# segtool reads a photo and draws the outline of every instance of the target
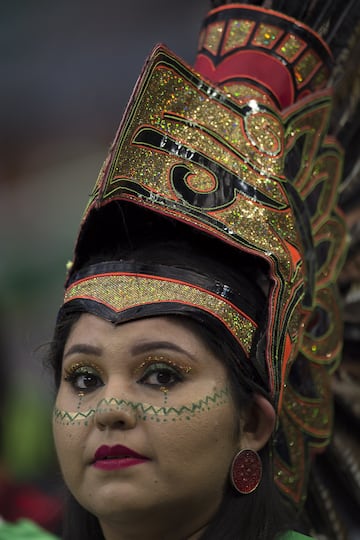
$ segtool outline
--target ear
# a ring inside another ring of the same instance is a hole
[[[254,401],[252,405],[242,419],[241,425],[240,440],[239,442],[240,448],[247,448],[257,451],[264,447],[270,438],[275,428],[276,416],[275,410],[269,401],[263,396],[259,394],[255,394]]]

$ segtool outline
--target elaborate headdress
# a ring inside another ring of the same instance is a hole
[[[207,312],[230,332],[248,357],[259,322],[251,309],[251,298],[195,274],[183,272],[181,278],[163,265],[148,267],[113,263],[83,270],[84,262],[107,245],[123,242],[128,227],[147,227],[144,216],[161,215],[186,225],[190,231],[199,231],[235,252],[242,252],[267,266],[269,283],[265,339],[260,340],[253,367],[268,389],[279,416],[274,453],[275,480],[280,490],[297,505],[304,502],[311,457],[328,444],[333,424],[330,378],[339,361],[342,339],[341,313],[335,284],[345,256],[346,227],[336,201],[342,172],[343,152],[338,142],[330,134],[333,94],[331,87],[334,60],[330,48],[339,29],[345,36],[350,20],[359,14],[353,1],[345,9],[340,2],[270,2],[273,8],[281,10],[286,4],[287,14],[265,8],[269,2],[231,4],[216,7],[207,15],[201,31],[198,54],[194,67],[190,67],[163,46],[156,47],[145,65],[107,158],[100,173],[84,216],[67,285],[64,309],[86,309],[118,321],[184,309],[195,316],[200,311]],[[333,49],[338,60],[337,82],[342,80],[345,44],[336,42]],[[125,227],[113,205],[127,213]],[[335,112],[344,111],[349,108],[338,106]]]

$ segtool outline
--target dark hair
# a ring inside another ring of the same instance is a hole
[[[220,508],[202,536],[202,540],[234,540],[240,538],[271,540],[294,523],[294,516],[274,484],[271,455],[271,441],[260,452],[263,465],[263,475],[261,483],[256,491],[248,495],[237,494],[228,481],[224,491],[224,495]],[[182,240],[151,243],[140,241],[129,250],[118,250],[91,258],[87,265],[102,261],[123,259],[149,263],[162,263],[203,272],[236,288],[237,276],[223,258],[210,259],[208,255],[208,247],[203,243],[195,247],[183,239]],[[223,359],[228,372],[234,399],[239,411],[251,406],[255,392],[261,391],[270,400],[267,391],[255,371],[249,371],[250,362],[239,361],[239,354],[244,360],[242,351],[230,334],[223,330],[220,335],[219,328],[200,324],[196,321],[182,317],[208,345],[218,358]],[[68,493],[63,540],[74,540],[80,538],[91,540],[103,540],[103,536],[97,519],[79,505],[72,495]],[[62,355],[64,346],[72,326],[79,317],[81,313],[71,313],[56,327],[50,359],[54,371],[56,387],[60,384]],[[242,258],[242,267],[245,273],[255,276],[257,271],[251,260]],[[264,327],[266,313],[265,302],[258,308],[263,311]],[[232,267],[235,261],[231,259]]]

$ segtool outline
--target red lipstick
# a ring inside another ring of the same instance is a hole
[[[105,470],[111,470],[124,468],[143,463],[150,459],[145,456],[143,456],[132,450],[124,446],[120,445],[110,446],[104,445],[99,447],[95,453],[94,459],[92,465],[97,468]]]

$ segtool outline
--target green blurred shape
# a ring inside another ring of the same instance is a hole
[[[51,407],[44,396],[44,392],[29,380],[28,384],[22,383],[11,388],[7,393],[3,421],[3,459],[5,467],[13,479],[23,481],[41,477],[54,462],[54,449],[52,440],[51,421]]]
[[[55,536],[45,531],[30,521],[23,519],[15,523],[8,523],[0,520],[0,540],[59,540]]]

